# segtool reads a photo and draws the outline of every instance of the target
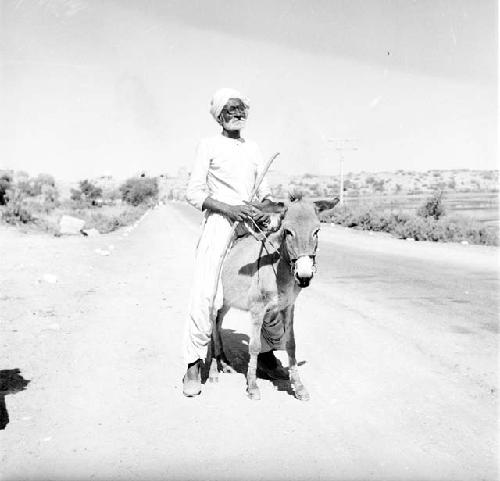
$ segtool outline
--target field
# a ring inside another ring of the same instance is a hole
[[[498,194],[489,192],[472,192],[468,193],[452,192],[447,192],[443,198],[443,203],[447,214],[452,215],[456,214],[469,217],[484,223],[493,224],[498,224],[500,216]],[[345,201],[346,205],[355,206],[374,206],[381,209],[387,209],[391,211],[396,211],[400,210],[408,212],[416,212],[429,196],[428,194],[406,195],[375,195],[359,197],[346,196]]]

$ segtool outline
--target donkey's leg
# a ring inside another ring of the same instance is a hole
[[[309,393],[300,380],[296,358],[296,347],[295,342],[294,327],[293,323],[294,319],[294,305],[287,308],[286,317],[287,317],[286,322],[288,323],[289,335],[286,344],[286,348],[288,356],[290,381],[295,393],[295,397],[300,400],[305,401],[309,400]]]
[[[224,306],[218,310],[212,331],[211,338],[211,361],[209,373],[209,382],[218,382],[219,362],[218,361],[222,351],[222,342],[220,333],[220,329],[222,322],[224,316],[228,309],[225,309]]]
[[[215,325],[212,334],[211,343],[212,341],[212,358],[209,378],[211,382],[218,382],[218,372],[221,371],[227,373],[234,373],[236,372],[230,365],[224,352],[221,333],[221,328],[223,320],[230,308],[227,306],[223,306],[217,313]]]
[[[213,331],[211,337],[210,349],[210,353],[211,357],[209,373],[209,382],[218,382],[218,368],[217,359],[215,353],[216,348],[215,345],[215,339],[216,335]]]
[[[261,348],[261,331],[265,309],[260,305],[256,305],[251,311],[251,324],[249,348],[250,359],[249,361],[247,375],[247,392],[250,399],[256,400],[260,400],[260,391],[257,385],[257,378],[256,374],[257,366],[257,358]]]

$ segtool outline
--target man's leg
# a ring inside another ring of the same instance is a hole
[[[274,350],[278,349],[280,350],[284,348],[286,337],[286,325],[283,311],[273,312],[271,311],[269,315],[264,318],[261,334],[261,353],[258,355],[257,366],[259,374],[263,374],[273,380],[284,380],[289,378],[288,373],[283,367],[280,361],[274,356]]]
[[[227,240],[232,226],[227,219],[217,214],[212,214],[207,217],[196,252],[194,272],[189,311],[184,340],[184,359],[188,367],[184,380],[184,395],[193,396],[201,393],[201,362],[206,358],[212,330],[211,313],[211,306],[214,285],[220,258],[226,247]],[[215,305],[215,311],[222,306],[222,287],[220,282]]]

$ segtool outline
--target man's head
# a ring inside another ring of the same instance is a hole
[[[241,99],[235,98],[230,98],[227,102],[223,108],[219,117],[219,122],[225,130],[232,131],[241,130],[245,127],[247,116],[248,109]]]
[[[227,131],[238,131],[245,127],[249,105],[249,100],[239,92],[233,89],[224,88],[218,90],[214,95],[211,101],[211,105],[210,112],[216,121]]]

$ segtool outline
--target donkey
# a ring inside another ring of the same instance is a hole
[[[221,326],[224,317],[232,306],[251,313],[251,327],[249,347],[250,358],[247,373],[247,392],[250,399],[260,400],[260,392],[257,383],[257,358],[263,344],[272,349],[286,349],[288,355],[290,381],[296,398],[300,400],[309,400],[309,394],[300,379],[298,371],[293,323],[295,302],[301,290],[308,286],[315,272],[315,260],[318,244],[318,234],[320,227],[316,206],[302,198],[301,194],[290,194],[290,202],[283,210],[279,229],[260,241],[252,237],[242,237],[235,242],[225,261],[222,273],[223,303],[217,314],[212,336],[212,359],[209,376],[212,381],[217,379],[219,368],[225,372],[233,372],[222,349]]]

